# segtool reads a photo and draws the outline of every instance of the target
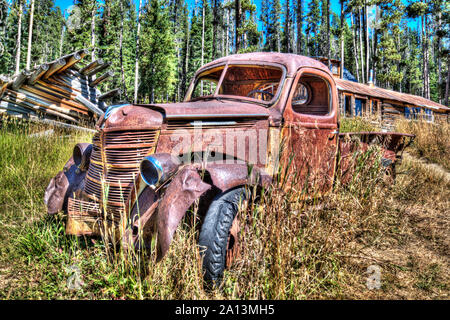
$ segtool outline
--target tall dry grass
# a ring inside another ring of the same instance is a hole
[[[373,116],[369,117],[363,117],[357,116],[359,117],[353,117],[349,118],[345,117],[341,117],[339,121],[340,125],[339,132],[360,132],[381,131],[381,127],[377,117]]]
[[[445,122],[439,123],[431,123],[424,121],[412,121],[404,119],[396,122],[395,127],[396,131],[406,133],[414,134],[416,137],[410,149],[415,156],[426,159],[432,162],[438,163],[448,170],[450,170],[450,124]]]
[[[343,185],[337,182],[333,191],[324,197],[301,201],[298,194],[275,185],[265,190],[253,190],[260,200],[243,208],[238,214],[241,222],[241,254],[231,269],[225,272],[223,286],[212,291],[204,291],[197,227],[200,222],[196,205],[187,213],[175,235],[171,248],[163,261],[156,264],[154,253],[134,252],[131,258],[123,250],[106,239],[68,236],[64,232],[64,216],[46,217],[42,196],[48,181],[63,165],[71,153],[73,145],[84,137],[77,134],[66,137],[67,133],[30,138],[29,133],[41,131],[45,128],[16,129],[9,128],[0,132],[3,170],[0,176],[3,188],[0,197],[4,203],[0,204],[0,298],[43,299],[65,298],[88,299],[238,299],[409,298],[444,297],[448,289],[448,263],[445,258],[449,248],[446,233],[449,202],[449,183],[426,166],[407,160],[399,168],[398,182],[394,185],[386,185],[380,166],[366,166],[363,161],[368,155],[379,156],[379,151],[376,147],[356,156],[358,165],[350,184]],[[365,285],[367,267],[374,263],[383,267],[382,289],[370,292]],[[68,289],[68,279],[73,276],[72,266],[79,269],[82,283],[77,290]]]

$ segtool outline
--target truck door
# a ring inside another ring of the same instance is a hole
[[[338,105],[336,89],[334,81],[328,73],[314,68],[301,68],[297,74],[290,92],[284,112],[284,125],[282,131],[283,141],[281,163],[288,166],[286,179],[287,185],[299,192],[304,192],[306,197],[324,193],[332,187],[336,163],[338,133],[337,120],[337,109]]]

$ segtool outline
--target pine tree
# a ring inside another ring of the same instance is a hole
[[[97,27],[98,21],[97,17],[99,8],[96,0],[74,0],[74,5],[75,7],[72,11],[69,17],[75,15],[79,16],[78,20],[80,23],[67,30],[67,35],[65,39],[65,52],[71,52],[83,48],[87,48],[91,50],[93,55],[92,58],[95,58],[95,51],[98,44],[98,40],[95,36],[100,33]],[[91,30],[93,26],[95,30]],[[106,1],[105,6],[106,8]]]
[[[320,55],[319,46],[319,29],[321,25],[320,20],[321,22],[321,17],[319,0],[311,0],[308,5],[308,10],[306,16],[306,27],[308,55],[311,56],[316,56]]]
[[[176,64],[176,58],[172,30],[169,18],[169,11],[166,5],[160,0],[149,0],[146,5],[143,12],[141,41],[142,47],[142,52],[146,52],[141,57],[141,75],[140,94],[144,96],[145,100],[149,101],[152,103],[156,101],[168,101],[168,96],[172,96],[175,82]]]
[[[282,36],[282,52],[289,53],[293,52],[292,42],[292,38],[293,12],[291,8],[290,0],[285,0],[284,15],[284,28]]]
[[[263,11],[261,17],[263,22],[263,26],[265,35],[265,40],[264,49],[267,51],[272,51],[281,52],[281,42],[282,38],[281,29],[281,4],[279,0],[263,0]]]
[[[4,0],[0,0],[0,74],[8,72],[8,66],[10,62],[10,56],[8,56],[8,51],[6,47],[7,35],[7,27],[8,7],[8,3]]]
[[[381,61],[377,75],[377,79],[387,88],[391,88],[402,81],[403,75],[398,69],[397,65],[401,59],[401,55],[398,51],[396,43],[397,44],[401,33],[400,24],[404,7],[400,0],[391,0],[379,4],[382,11],[381,22],[381,27],[383,31],[378,46],[379,51],[378,55],[380,56]]]
[[[301,55],[302,53],[303,55],[303,42],[302,38],[303,32],[303,1],[301,0],[297,0],[297,9],[296,13],[297,29],[297,47],[296,45],[297,50],[297,54]]]

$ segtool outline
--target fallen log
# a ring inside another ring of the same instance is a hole
[[[51,64],[49,69],[42,77],[42,79],[47,79],[52,75],[65,66],[67,60],[59,58],[61,59],[58,59],[54,62]]]
[[[12,89],[15,90],[16,90],[21,87],[23,83],[28,79],[26,78],[32,74],[26,70],[22,70],[24,71],[20,72],[14,80],[12,85]]]
[[[116,96],[121,94],[121,90],[120,88],[116,88],[98,96],[98,100],[103,101],[107,99],[112,98]]]
[[[32,100],[22,97],[11,95],[6,95],[2,100],[7,102],[14,103],[21,106],[29,109],[33,111],[37,111],[43,113],[47,113],[54,116],[59,117],[72,122],[76,123],[80,122],[77,119],[61,112],[56,111],[50,105],[44,106],[37,101],[31,102]]]
[[[50,65],[46,64],[41,64],[32,74],[30,78],[28,80],[28,84],[34,85],[48,70]]]
[[[90,63],[83,68],[78,72],[84,75],[85,75],[92,70],[100,65],[103,65],[104,63],[102,59],[98,59]]]
[[[11,79],[0,75],[0,101],[3,105],[0,109],[2,114],[20,115],[26,118],[37,115],[36,120],[49,119],[74,124],[93,124],[96,119],[103,114],[107,106],[103,100],[121,93],[120,90],[112,90],[104,95],[96,87],[114,75],[106,70],[112,64],[101,59],[88,63],[85,67],[79,67],[79,62],[90,53],[87,49],[81,49],[50,62],[41,64],[30,71],[23,70]],[[95,75],[104,73],[95,79]]]
[[[95,87],[96,86],[110,77],[111,77],[115,74],[111,71],[108,71],[101,76],[97,78],[93,81],[90,84],[91,87]]]
[[[96,106],[90,101],[85,98],[81,95],[79,94],[74,98],[88,108],[89,110],[100,116],[102,116],[104,113],[105,112]]]
[[[99,66],[88,73],[87,74],[88,77],[91,77],[96,74],[106,69],[111,66],[111,63],[109,62]]]
[[[11,80],[7,77],[3,75],[0,75],[0,100]]]

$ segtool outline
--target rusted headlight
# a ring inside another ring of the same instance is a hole
[[[161,184],[169,178],[175,173],[176,173],[180,165],[180,161],[176,158],[167,153],[161,153],[145,157],[141,162],[140,167],[140,172],[142,180],[148,185],[154,187]]]
[[[82,171],[84,171],[88,169],[90,161],[90,158],[92,150],[92,144],[86,143],[79,143],[74,147],[73,154],[73,159],[75,163],[76,166]]]

